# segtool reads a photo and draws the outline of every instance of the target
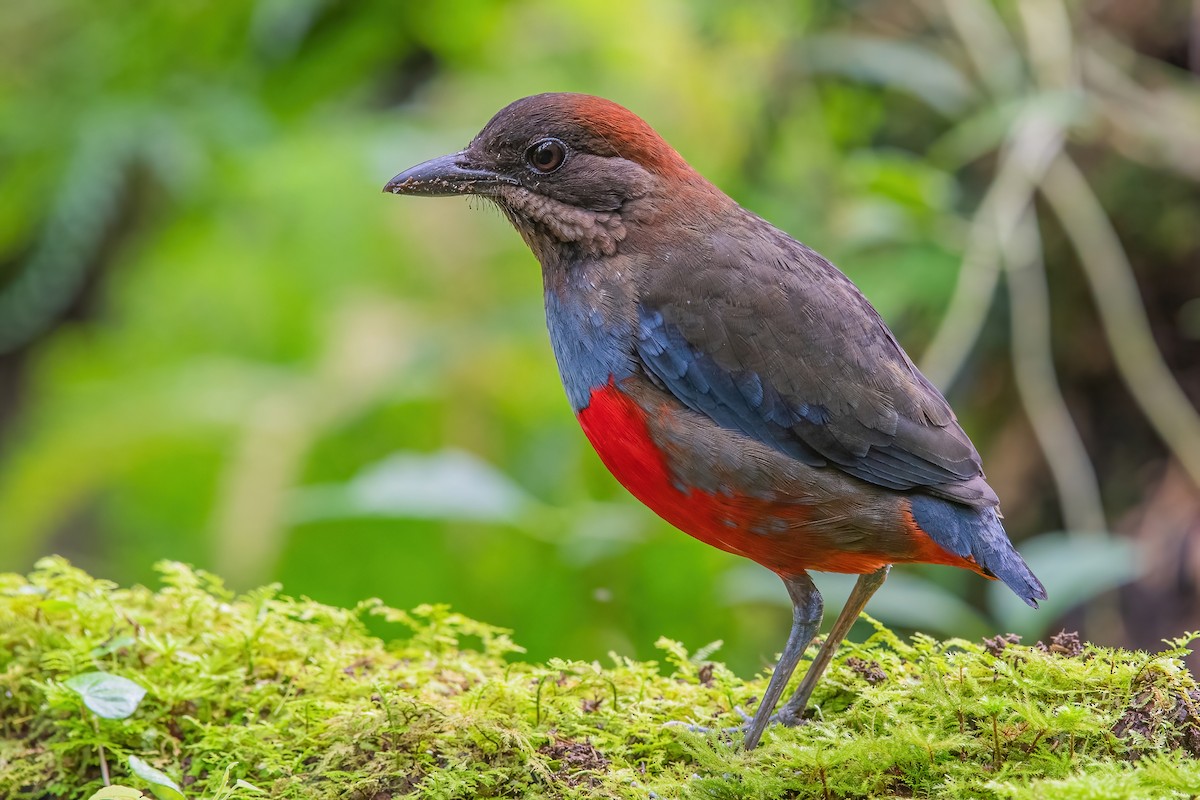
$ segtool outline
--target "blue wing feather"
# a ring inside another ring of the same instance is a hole
[[[894,490],[926,489],[953,495],[956,485],[979,475],[977,457],[967,444],[971,457],[965,469],[955,469],[936,463],[903,445],[921,445],[925,432],[911,422],[904,424],[909,441],[898,441],[899,422],[892,422],[890,431],[864,424],[852,414],[835,415],[823,402],[784,396],[757,371],[750,369],[731,370],[722,366],[715,357],[692,344],[678,327],[669,322],[661,310],[640,304],[635,349],[647,373],[691,409],[707,415],[724,427],[741,431],[812,467],[834,466],[863,480]],[[985,497],[979,505],[995,505],[993,497]]]

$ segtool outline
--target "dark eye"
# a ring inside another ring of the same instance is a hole
[[[558,139],[549,138],[538,141],[530,147],[526,154],[527,160],[531,167],[542,173],[551,173],[558,169],[565,161],[567,154],[566,145]]]

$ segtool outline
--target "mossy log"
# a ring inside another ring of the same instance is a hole
[[[703,651],[691,656],[680,643],[661,640],[662,662],[642,662],[612,655],[606,664],[555,659],[543,664],[523,662],[509,632],[432,605],[401,612],[372,599],[346,610],[284,595],[276,585],[235,597],[216,577],[173,562],[160,565],[163,588],[120,587],[48,558],[30,576],[0,575],[0,797],[15,799],[110,797],[263,798],[677,798],[1173,798],[1200,795],[1200,692],[1180,661],[1193,637],[1185,636],[1156,654],[1095,647],[1064,634],[1047,645],[1023,646],[1001,637],[985,642],[898,637],[880,625],[864,643],[846,643],[817,690],[808,725],[770,728],[760,749],[747,753],[726,729],[737,726],[766,686],[764,675],[743,681]],[[369,633],[369,618],[396,624],[394,642]]]

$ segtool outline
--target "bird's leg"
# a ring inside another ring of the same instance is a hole
[[[750,750],[757,745],[774,709],[803,653],[819,629],[823,613],[823,600],[817,588],[806,572],[783,578],[793,605],[793,623],[784,649],[774,670],[766,691],[753,718],[745,730],[745,749]]]
[[[890,570],[889,564],[874,572],[860,575],[844,607],[808,669],[798,689],[778,714],[778,720],[785,725],[792,726],[799,724],[808,701],[820,677],[867,602],[884,582]]]

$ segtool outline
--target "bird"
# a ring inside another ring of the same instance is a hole
[[[401,196],[480,196],[498,206],[540,262],[548,331],[566,395],[587,439],[619,484],[668,523],[702,542],[757,562],[781,577],[793,606],[787,641],[754,714],[742,727],[746,751],[757,747],[770,722],[800,725],[811,694],[834,652],[895,563],[954,565],[1003,582],[1031,607],[1047,597],[1045,589],[1010,542],[1002,523],[998,497],[985,479],[980,457],[943,395],[924,377],[863,293],[825,257],[741,206],[701,175],[642,118],[611,100],[579,93],[545,93],[518,99],[497,112],[465,149],[412,166],[387,182],[383,191]],[[810,577],[811,571],[856,574],[851,594],[791,698],[775,711],[794,671],[820,629],[824,600]]]

